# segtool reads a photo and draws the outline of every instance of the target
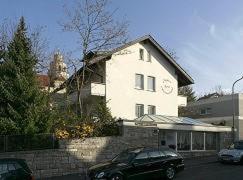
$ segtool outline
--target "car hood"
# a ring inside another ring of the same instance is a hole
[[[240,153],[243,153],[243,150],[233,149],[224,149],[220,151],[220,155],[230,155],[234,156]]]
[[[127,163],[116,162],[108,161],[107,162],[101,163],[100,163],[89,168],[89,171],[105,171],[111,169],[120,167],[127,166]]]

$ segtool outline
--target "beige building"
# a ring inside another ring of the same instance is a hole
[[[89,77],[81,93],[81,96],[87,109],[88,109],[90,102],[102,99],[106,101],[107,105],[110,109],[113,116],[118,118],[127,119],[133,119],[141,116],[145,114],[157,114],[171,116],[178,116],[178,106],[186,106],[186,97],[178,96],[178,87],[192,84],[193,80],[181,67],[152,37],[148,35],[130,42],[108,53],[90,54],[89,66],[88,67],[90,73],[86,72],[86,77]],[[70,96],[73,102],[77,102],[77,92],[73,91]],[[70,84],[74,77],[71,76],[68,80]]]

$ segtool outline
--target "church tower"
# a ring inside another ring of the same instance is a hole
[[[50,79],[50,84],[54,89],[58,87],[68,78],[67,67],[65,63],[64,62],[63,57],[59,51],[54,54],[54,58],[52,62],[50,64],[50,68],[48,72],[48,75]]]

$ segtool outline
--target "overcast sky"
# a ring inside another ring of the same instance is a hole
[[[179,58],[177,61],[192,76],[195,81],[194,89],[200,94],[211,91],[216,85],[221,85],[223,89],[230,91],[233,82],[243,74],[243,0],[237,0],[169,0],[112,0],[111,8],[118,8],[117,17],[124,17],[130,22],[129,33],[131,39],[147,34],[151,34],[160,44],[163,44],[174,50]],[[78,48],[74,34],[66,33],[62,32],[61,28],[57,22],[63,19],[63,5],[68,3],[72,0],[0,0],[0,23],[6,18],[13,20],[17,20],[22,14],[26,19],[27,23],[32,27],[39,25],[46,27],[44,36],[48,39],[51,51],[57,48],[68,51]],[[236,91],[243,92],[243,81],[237,84]]]

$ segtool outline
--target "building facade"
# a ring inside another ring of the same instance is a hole
[[[86,75],[90,77],[89,81],[82,90],[81,95],[85,105],[88,106],[91,99],[97,100],[97,98],[104,99],[111,111],[113,117],[125,119],[133,119],[141,116],[145,114],[159,114],[173,116],[178,116],[178,105],[186,106],[186,97],[178,96],[178,87],[188,85],[193,83],[193,79],[177,64],[151,36],[145,36],[143,37],[128,43],[123,46],[113,50],[107,54],[95,55],[90,60],[89,69],[92,69],[92,75]],[[70,95],[74,102],[77,98],[77,92],[75,92]]]
[[[243,94],[234,94],[233,97],[233,101],[232,100],[232,95],[219,96],[215,96],[204,99],[191,103],[187,104],[185,116],[198,119],[206,123],[208,123],[216,125],[224,125],[232,127],[233,123],[233,102],[234,101],[235,127],[235,136],[236,140],[243,140]]]
[[[231,127],[221,127],[212,125],[188,118],[178,118],[178,106],[186,106],[187,98],[178,95],[178,88],[184,86],[192,84],[193,80],[151,36],[144,36],[112,51],[108,53],[90,53],[87,67],[84,73],[81,68],[74,76],[73,74],[66,82],[64,86],[69,87],[68,94],[71,102],[75,103],[80,97],[87,112],[93,103],[99,100],[105,101],[107,106],[110,110],[113,117],[122,119],[122,126],[124,130],[124,137],[128,134],[133,134],[136,128],[146,129],[150,127],[154,130],[148,133],[157,133],[157,141],[159,147],[164,146],[173,148],[179,151],[184,151],[188,153],[200,151],[210,151],[214,152],[220,148],[219,144],[224,144],[226,138],[220,137],[231,131]],[[84,86],[79,93],[73,88],[72,80],[75,80],[76,74],[81,80],[85,73],[85,79]],[[144,136],[146,136],[147,131],[144,131]]]

